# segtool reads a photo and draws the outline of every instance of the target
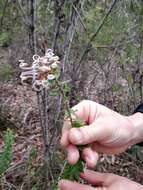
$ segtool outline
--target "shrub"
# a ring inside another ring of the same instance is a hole
[[[6,32],[1,32],[0,35],[0,47],[6,47],[10,44],[11,40],[11,38],[10,33]]]
[[[12,75],[12,68],[9,64],[5,64],[1,66],[0,69],[0,81],[2,81],[2,82],[10,80]]]
[[[0,155],[0,178],[4,173],[8,168],[9,168],[11,160],[12,160],[12,146],[14,142],[14,135],[12,131],[13,130],[8,129],[5,134],[4,137],[4,146],[3,151]]]

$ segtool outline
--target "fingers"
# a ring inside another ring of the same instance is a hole
[[[113,174],[107,173],[102,173],[96,172],[89,170],[87,170],[83,173],[81,173],[80,177],[87,181],[88,183],[98,186],[108,187],[114,182],[116,181],[114,180],[118,180],[116,179],[120,177]]]
[[[85,123],[92,124],[95,119],[97,113],[97,109],[98,105],[97,107],[98,104],[94,102],[87,100],[85,100],[81,102],[72,108],[72,109],[74,112],[74,114],[72,114],[72,118],[74,119],[78,118],[82,120]],[[70,144],[69,140],[70,140],[68,135],[69,133],[70,127],[71,129],[71,124],[69,119],[66,119],[64,123],[64,128],[63,126],[61,141],[61,145],[65,147],[69,145],[67,144]],[[72,132],[71,133],[71,140],[72,138],[74,142],[75,137],[74,139],[74,135],[76,135],[76,132],[75,134],[74,132],[72,136]],[[77,133],[77,137],[78,138],[79,138],[78,135]],[[76,145],[76,142],[75,143]]]
[[[69,137],[69,141],[73,144],[78,145],[83,145],[90,144],[96,141],[101,141],[105,139],[108,135],[108,134],[105,129],[105,127],[101,125],[99,126],[94,122],[93,124],[79,128],[74,128],[70,129],[68,139]]]
[[[96,165],[99,157],[97,153],[90,148],[88,147],[86,148],[84,148],[82,152],[82,157],[86,163],[87,165],[87,167],[92,168],[94,168]],[[73,165],[77,162],[80,156],[79,151],[77,147],[73,145],[70,145],[66,148],[67,152],[67,157],[68,163],[72,164]]]
[[[87,164],[87,167],[92,168],[94,168],[96,165],[99,157],[97,153],[90,148],[84,148],[82,154],[83,159],[84,159]]]
[[[79,157],[80,157],[79,152],[76,146],[72,145],[69,145],[67,148],[67,159],[70,164],[73,165],[78,161]]]
[[[69,138],[68,138],[70,127],[71,129],[71,125],[70,120],[66,119],[64,122],[64,125],[62,129],[62,136],[60,142],[63,147],[67,147],[69,144]]]
[[[60,142],[62,146],[66,148],[67,152],[67,159],[69,163],[73,165],[74,164],[78,161],[79,157],[79,152],[77,147],[69,143],[68,136],[70,125],[70,121],[68,120],[65,121],[66,125],[67,126],[64,126],[62,130],[63,132],[63,134],[61,138],[61,142]]]
[[[113,174],[107,173],[102,173],[96,172],[89,170],[87,170],[83,173],[80,174],[81,178],[82,178],[88,182],[93,185],[98,186],[97,188],[94,188],[88,185],[84,185],[76,183],[77,182],[73,182],[66,180],[62,180],[59,182],[59,186],[60,190],[76,190],[74,189],[83,190],[108,190],[108,187],[109,189],[111,185],[121,178],[122,177]]]
[[[72,137],[72,132],[70,120],[68,119],[66,119],[64,123],[64,126],[62,130],[61,145],[66,148],[68,157],[67,159],[70,164],[74,164],[78,161],[79,157],[79,152],[77,148],[72,144],[76,144],[76,142],[72,143],[70,140],[70,132]],[[72,108],[74,111],[74,115],[73,113],[72,118],[76,118],[75,117],[82,119],[85,122],[93,122],[94,119],[96,114],[96,102],[94,107],[92,101],[82,101],[77,105]],[[90,149],[85,149],[83,152],[83,156],[85,161],[86,161],[88,167],[94,167],[96,164],[98,157],[97,153],[94,152]],[[84,144],[88,144],[86,142],[87,142],[85,138],[86,143]],[[89,151],[89,156],[87,156],[88,154]],[[75,132],[75,134],[73,136],[77,134]],[[86,129],[85,132],[86,134]],[[92,111],[91,109],[92,107]],[[77,135],[78,137],[78,134]],[[73,140],[74,142],[74,139]]]
[[[96,189],[88,185],[84,185],[76,183],[77,182],[73,182],[66,180],[62,180],[59,182],[59,186],[60,190],[96,190]]]

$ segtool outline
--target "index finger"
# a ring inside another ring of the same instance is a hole
[[[62,129],[62,136],[60,142],[63,147],[67,147],[69,144],[69,138],[68,138],[70,127],[71,129],[71,123],[69,119],[65,119],[64,121],[64,125]]]

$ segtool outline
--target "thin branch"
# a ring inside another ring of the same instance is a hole
[[[55,1],[54,6],[55,14],[54,29],[54,34],[52,46],[52,49],[55,50],[57,44],[57,40],[59,36],[62,22],[64,14],[63,8],[65,3],[65,0],[62,0],[60,4],[59,3],[58,1]]]
[[[19,0],[17,0],[18,4],[22,14],[23,23],[24,23],[26,27],[29,27],[30,23],[28,19],[28,17],[21,4],[21,1]]]
[[[85,49],[80,59],[79,64],[78,62],[76,69],[75,68],[76,72],[80,67],[85,57],[88,53],[90,50],[92,46],[92,42],[96,37],[97,36],[104,25],[108,17],[119,0],[114,0],[110,7],[108,11],[101,21],[96,31],[91,37],[86,47],[85,48]]]
[[[87,31],[86,27],[82,18],[80,14],[80,13],[76,7],[71,0],[71,3],[74,9],[77,14],[82,25],[85,31]]]
[[[79,18],[77,13],[74,8],[73,8],[70,19],[69,20],[70,25],[69,26],[67,29],[65,40],[64,47],[64,51],[63,66],[63,73],[66,73],[67,72],[65,67],[68,67],[68,60],[71,48],[72,42],[73,42],[73,38],[75,33],[75,29]],[[81,6],[80,4],[80,8],[79,13],[84,5],[85,1],[85,0],[83,0]],[[80,2],[79,0],[76,4],[76,8],[80,3]]]
[[[69,118],[70,118],[71,125],[73,126],[73,122],[71,114],[70,109],[67,98],[64,92],[64,91],[59,83],[58,79],[57,81],[56,79],[56,83],[59,89],[59,90],[65,101],[66,110],[67,110]]]

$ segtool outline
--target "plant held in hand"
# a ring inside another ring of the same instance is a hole
[[[38,93],[42,93],[43,90],[48,90],[48,91],[52,96],[56,96],[60,93],[63,98],[66,112],[66,117],[68,117],[70,121],[72,127],[77,128],[82,127],[83,123],[79,120],[75,119],[73,120],[71,115],[73,114],[69,107],[69,104],[67,96],[65,94],[64,86],[64,82],[60,82],[59,78],[60,76],[60,66],[59,57],[54,55],[53,51],[50,49],[48,49],[45,54],[45,56],[41,57],[38,55],[34,55],[33,58],[33,62],[31,65],[24,62],[26,61],[22,60],[18,60],[20,61],[20,65],[19,65],[22,70],[22,72],[20,76],[22,84],[23,83],[30,83],[33,89]],[[74,181],[79,181],[80,177],[79,177],[81,172],[83,172],[84,167],[84,163],[82,159],[81,159],[74,165],[69,165],[66,160],[65,163],[57,181],[54,180],[52,188],[54,190],[58,189],[57,184],[60,179],[68,179]],[[45,143],[45,147],[46,147],[48,143],[46,137],[43,136]],[[47,129],[42,127],[43,129],[43,134]],[[47,168],[51,170],[49,162]],[[79,147],[80,150],[83,147]],[[45,133],[49,133],[49,131],[48,131]]]

